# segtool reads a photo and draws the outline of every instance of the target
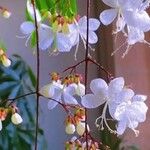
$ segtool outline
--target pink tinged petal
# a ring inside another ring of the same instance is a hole
[[[123,77],[120,77],[116,78],[110,81],[108,89],[109,90],[109,94],[110,98],[114,98],[114,95],[115,97],[117,93],[118,94],[121,90],[122,92],[122,90],[124,86],[124,78]]]
[[[39,46],[41,50],[45,50],[49,48],[49,46],[50,48],[52,44],[54,39],[52,30],[51,29],[49,26],[42,24],[41,25],[39,29]]]
[[[26,35],[28,35],[32,33],[35,29],[35,27],[33,23],[29,21],[25,22],[23,22],[20,27],[21,32]]]
[[[57,33],[56,41],[58,50],[60,52],[69,52],[71,50],[72,44],[70,40],[65,34],[61,33]]]
[[[102,0],[105,4],[111,7],[117,7],[118,1],[116,0]]]
[[[147,12],[145,11],[140,11],[136,12],[132,11],[124,11],[124,16],[125,20],[129,26],[137,27],[138,29],[144,32],[146,32],[150,30],[150,18]]]
[[[118,122],[117,130],[117,134],[119,135],[122,135],[125,131],[127,127],[127,120],[125,119]]]
[[[101,105],[107,101],[104,99],[100,99],[99,97],[92,94],[88,94],[84,96],[83,96],[81,100],[82,105],[87,108],[95,108]]]
[[[131,100],[134,95],[134,91],[130,89],[126,88],[124,88],[117,96],[115,100],[115,102],[119,104],[123,102],[126,102],[131,101]]]
[[[147,96],[145,95],[136,95],[132,98],[132,102],[136,101],[140,101],[143,102],[147,100]]]
[[[104,25],[108,25],[112,23],[117,16],[118,11],[115,9],[106,9],[108,10],[104,10],[100,15],[100,20]]]
[[[143,42],[145,37],[144,32],[139,30],[138,28],[130,27],[128,30],[128,37],[127,41],[129,45],[132,45],[138,42]]]

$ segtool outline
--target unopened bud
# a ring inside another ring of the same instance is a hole
[[[4,10],[2,13],[2,14],[4,18],[8,18],[12,15],[11,14],[8,10]]]
[[[14,113],[11,118],[12,123],[14,123],[16,125],[20,124],[21,122],[22,124],[23,119],[22,118],[18,113]]]
[[[78,135],[82,136],[84,134],[85,130],[85,126],[86,124],[83,122],[79,122],[76,127],[76,132],[77,130]],[[89,131],[89,126],[87,124],[87,130]]]
[[[5,67],[9,67],[11,65],[11,61],[7,58],[5,57],[2,61],[2,62]]]
[[[75,132],[75,128],[74,124],[70,123],[69,122],[66,126],[66,129],[65,130],[67,134],[73,134]]]

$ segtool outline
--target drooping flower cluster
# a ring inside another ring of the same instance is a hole
[[[63,16],[57,13],[52,15],[49,11],[45,13],[41,16],[40,12],[36,9],[37,19],[38,23],[39,37],[39,45],[41,50],[45,50],[50,49],[50,53],[52,54],[53,53],[57,54],[59,52],[69,52],[73,46],[76,46],[76,49],[75,56],[77,52],[80,39],[81,38],[85,46],[86,41],[87,23],[87,17],[85,16],[80,18],[79,16],[70,18]],[[89,20],[89,44],[93,44],[97,42],[98,40],[97,36],[94,31],[96,31],[101,23],[96,19],[92,18],[90,19]],[[27,40],[26,45],[30,38],[34,36],[35,31],[35,27],[33,22],[32,21],[29,21],[22,23],[20,28],[23,34],[27,37]],[[28,0],[27,2],[27,10],[32,20],[34,20],[34,15],[33,8],[30,2]],[[49,25],[44,24],[43,22],[43,18],[48,21]]]
[[[72,141],[67,141],[65,145],[65,150],[85,150],[86,148],[86,142],[82,139],[83,140],[78,139],[75,137],[74,137],[70,140]],[[90,150],[100,150],[99,147],[99,143],[91,140],[89,138],[88,142],[88,146]]]
[[[85,109],[78,107],[80,108],[76,108],[75,111],[74,116],[69,115],[66,119],[66,128],[65,130],[67,134],[74,134],[75,130],[79,136],[83,136],[83,135],[85,132],[85,125],[86,127],[85,122]],[[88,130],[89,132],[89,126],[87,126]]]
[[[80,75],[70,75],[61,80],[58,74],[59,73],[53,73],[51,74],[52,82],[42,87],[40,91],[40,94],[46,97],[51,99],[50,101],[49,99],[48,107],[50,110],[56,107],[56,105],[60,102],[65,103],[63,104],[75,105],[79,105],[75,97],[74,97],[75,95],[80,96],[86,95],[85,94],[85,87],[80,81],[81,78]]]
[[[23,122],[21,121],[23,121],[21,117],[17,112],[15,107],[3,108],[1,106],[0,111],[0,130],[2,130],[2,122],[5,121],[8,115],[11,114],[11,120],[14,125],[18,125],[19,124]]]
[[[5,67],[9,67],[11,65],[11,61],[10,60],[6,55],[3,49],[0,48],[0,60]]]
[[[115,34],[121,31],[122,31],[127,38],[127,42],[128,46],[124,54],[123,53],[123,57],[126,55],[129,49],[129,46],[133,45],[138,42],[150,44],[145,40],[145,37],[144,32],[146,32],[150,30],[150,18],[147,12],[145,11],[149,6],[150,1],[148,0],[142,1],[144,0],[125,0],[127,1],[121,0],[102,0],[105,4],[111,7],[112,8],[103,11],[100,15],[100,20],[104,25],[108,25],[111,24],[116,18],[116,31],[114,31]]]
[[[139,132],[140,131],[135,130],[135,129],[138,125],[140,122],[144,122],[146,118],[146,115],[148,108],[144,102],[147,98],[147,96],[143,95],[135,95],[135,94],[132,89],[125,87],[124,83],[124,79],[121,77],[113,79],[108,85],[102,78],[92,80],[90,84],[90,89],[91,87],[92,94],[86,94],[86,95],[82,97],[82,105],[87,108],[95,108],[105,103],[102,114],[96,121],[96,125],[102,129],[104,128],[103,123],[105,123],[105,124],[110,131],[111,132],[117,133],[118,135],[122,135],[127,127],[131,128],[135,133],[137,137]],[[110,114],[113,119],[118,121],[117,127],[117,131],[112,130],[109,126],[107,122],[106,114],[107,106]],[[100,125],[98,123],[99,120],[101,120]]]

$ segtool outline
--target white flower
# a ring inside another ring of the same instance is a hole
[[[118,135],[122,135],[127,127],[131,128],[135,133],[137,137],[139,133],[139,131],[134,129],[138,126],[139,122],[144,122],[146,118],[146,115],[148,108],[144,102],[147,98],[146,96],[142,95],[136,95],[129,99],[128,101],[124,102],[117,106],[114,116],[117,121],[118,121],[117,132]]]
[[[67,134],[73,134],[75,131],[75,125],[71,123],[69,123],[66,125],[66,129],[65,130]]]
[[[85,47],[86,47],[87,29],[87,18],[88,17],[84,16],[83,17],[79,19],[79,20],[74,23],[69,25],[69,32],[70,30],[69,38],[72,44],[72,46],[75,46],[76,44],[76,49],[75,56],[76,58],[76,54],[78,49],[80,38],[80,36],[83,42]],[[90,18],[89,21],[89,44],[93,44],[97,43],[98,39],[97,34],[96,36],[95,32],[98,28],[100,26],[100,22],[96,19],[94,18]]]
[[[124,79],[121,77],[117,78],[116,78],[110,81],[109,85],[102,79],[101,78],[92,80],[90,84],[91,92],[92,90],[93,94],[86,94],[86,95],[82,97],[82,101],[81,102],[84,107],[89,108],[95,108],[105,103],[106,102],[110,104],[116,97],[115,97],[118,93],[122,91],[124,87]]]
[[[40,89],[39,93],[48,98],[52,98],[54,94],[54,91],[55,87],[60,87],[58,86],[62,87],[61,82],[60,80],[56,81],[53,81],[50,83],[44,86]]]
[[[66,104],[78,105],[76,104],[78,104],[77,100],[72,96],[76,94],[76,84],[71,84],[67,86],[68,85],[62,85],[61,83],[55,82],[50,83],[52,84],[45,85],[45,86],[41,88],[40,92],[43,96],[53,99],[48,102],[48,107],[50,110],[54,108],[55,108],[58,103],[58,102],[62,102]],[[54,101],[55,100],[57,101]]]
[[[146,32],[150,30],[150,18],[148,14],[145,10],[148,7],[149,3],[149,2],[138,0],[125,0],[127,1],[121,0],[103,0],[104,3],[109,6],[113,8],[105,10],[100,14],[100,18],[101,22],[105,25],[109,25],[111,23],[117,18],[116,25],[116,31],[114,32],[115,34],[121,31],[122,31],[127,38],[127,40],[124,44],[127,42],[128,45],[126,50],[124,54],[123,53],[123,57],[127,54],[129,50],[129,46],[130,46],[138,42],[149,44],[145,39],[144,32]],[[126,33],[126,29],[127,27],[127,31]],[[117,48],[116,52],[118,50]],[[137,33],[137,37],[136,35]]]
[[[21,122],[22,124],[22,120],[23,121],[21,116],[17,113],[14,113],[11,117],[12,124],[13,123],[16,125],[20,124]]]

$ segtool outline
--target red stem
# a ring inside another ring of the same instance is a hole
[[[39,89],[40,73],[40,54],[39,41],[38,26],[36,12],[35,4],[35,0],[31,0],[32,6],[33,6],[34,14],[35,24],[36,40],[37,57],[37,82],[36,89],[37,101],[36,106],[37,104],[36,111],[36,122],[35,137],[35,150],[37,150],[38,142],[38,129],[39,113],[39,92],[38,94]]]

